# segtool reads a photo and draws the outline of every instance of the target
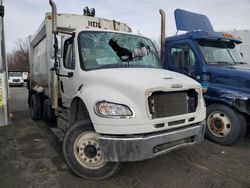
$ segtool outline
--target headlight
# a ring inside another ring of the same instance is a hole
[[[133,112],[132,111],[128,106],[105,101],[101,101],[101,102],[96,103],[96,113],[101,116],[106,116],[106,117],[110,116],[115,117],[115,116],[122,117],[124,116],[125,117],[133,116]]]

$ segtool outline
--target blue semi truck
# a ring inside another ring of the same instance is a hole
[[[165,38],[165,15],[164,11],[160,10],[162,17],[162,50],[161,52],[164,68],[170,70],[178,72],[189,76],[199,82],[203,88],[204,97],[207,107],[207,118],[206,137],[215,142],[222,145],[231,145],[240,139],[244,138],[247,128],[247,123],[250,119],[250,65],[243,61],[241,54],[237,49],[237,45],[241,43],[240,39],[233,36],[227,33],[215,32],[208,18],[204,15],[199,14],[179,9],[175,10],[175,18],[177,31],[185,31],[185,33]]]

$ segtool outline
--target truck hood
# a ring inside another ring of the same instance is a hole
[[[247,90],[249,91],[250,89],[250,65],[246,64],[242,64],[237,65],[224,67],[217,67],[219,66],[214,67],[210,67],[208,71],[209,72],[211,73],[211,83],[219,84],[223,85],[227,87],[238,89]]]
[[[200,84],[192,79],[184,75],[174,72],[161,69],[143,68],[116,68],[112,69],[104,69],[92,71],[88,71],[88,78],[91,80],[96,82],[97,84],[106,85],[110,87],[122,86],[128,90],[132,89],[137,90],[142,90],[144,91],[152,89],[161,88],[165,90],[176,88],[179,86],[182,86],[182,88],[200,87]]]

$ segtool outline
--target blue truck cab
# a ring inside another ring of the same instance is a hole
[[[166,38],[165,42],[164,57],[164,68],[170,70],[178,72],[189,76],[202,84],[204,97],[207,107],[207,120],[206,137],[215,142],[222,145],[231,145],[244,136],[247,128],[247,122],[250,118],[250,65],[243,61],[241,54],[237,49],[237,45],[241,43],[240,39],[235,37],[230,34],[226,33],[215,32],[209,20],[206,16],[178,9],[175,12],[176,27],[178,31],[186,31],[186,33]]]

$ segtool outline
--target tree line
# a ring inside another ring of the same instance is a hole
[[[7,56],[8,70],[11,71],[20,71],[25,72],[29,70],[29,42],[28,38],[24,38],[26,39],[19,39],[15,42],[16,46],[14,50],[11,51],[13,52],[8,53]]]

